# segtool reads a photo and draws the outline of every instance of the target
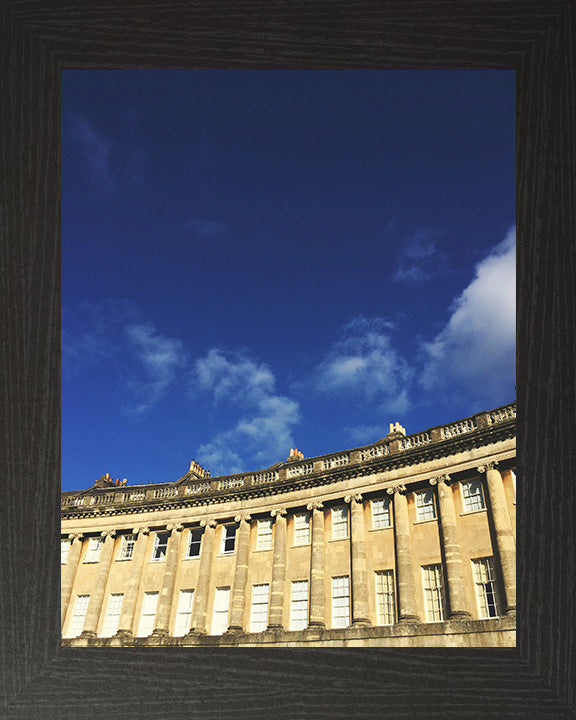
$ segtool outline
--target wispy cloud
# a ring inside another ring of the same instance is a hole
[[[117,189],[117,184],[111,169],[111,141],[103,135],[97,132],[93,126],[85,120],[80,118],[76,118],[73,122],[73,132],[79,144],[81,152],[87,163],[92,183],[98,190],[109,193],[114,193]]]
[[[357,317],[344,327],[340,338],[332,347],[315,371],[315,390],[329,394],[335,391],[351,391],[358,397],[375,401],[390,411],[404,412],[408,406],[407,387],[411,380],[412,369],[394,348],[392,342],[393,324],[382,318],[371,318]]]
[[[221,406],[226,404],[240,409],[240,416],[231,428],[218,434],[209,442],[197,449],[196,457],[215,474],[241,472],[251,467],[258,468],[272,464],[284,458],[293,444],[292,427],[300,421],[299,406],[297,402],[275,392],[275,376],[267,366],[254,360],[241,351],[227,352],[213,348],[203,357],[196,360],[192,375],[192,393],[206,393],[215,405]]]
[[[434,240],[431,232],[427,230],[420,230],[412,235],[399,251],[393,280],[399,283],[414,284],[425,282],[446,271],[446,255],[438,250],[436,241]]]
[[[193,231],[198,236],[210,238],[223,234],[227,229],[226,223],[218,220],[211,220],[192,218],[186,222],[186,227]]]
[[[504,239],[476,266],[474,278],[465,290],[452,303],[450,317],[446,325],[436,337],[424,346],[425,360],[421,378],[421,385],[426,391],[440,393],[445,390],[455,397],[462,396],[475,398],[480,402],[514,393],[515,371],[515,358],[516,232],[515,227],[509,231]]]
[[[86,162],[92,184],[97,191],[104,194],[115,194],[124,187],[143,184],[146,159],[143,149],[135,143],[124,140],[120,142],[116,142],[111,138],[100,132],[94,125],[83,118],[75,117],[71,123],[72,134],[76,140],[81,154]]]
[[[141,399],[138,405],[130,409],[139,415],[158,402],[175,379],[178,371],[186,365],[186,356],[181,340],[162,336],[157,333],[154,327],[150,325],[137,324],[126,326],[125,332],[137,358],[143,367],[145,374],[144,378],[133,376],[130,381],[130,389]]]

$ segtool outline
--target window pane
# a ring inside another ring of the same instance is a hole
[[[483,509],[485,508],[485,504],[482,489],[482,485],[480,480],[469,480],[461,483],[461,486],[464,512],[471,512]]]
[[[349,580],[349,576],[332,577],[332,627],[337,628],[348,627],[350,623],[350,603]]]
[[[61,564],[65,564],[66,563],[69,550],[71,544],[71,540],[65,539],[61,540]]]
[[[496,589],[494,566],[492,557],[472,560],[473,572],[477,599],[480,619],[485,619],[499,616],[499,606]]]
[[[158,596],[158,592],[148,592],[144,594],[140,622],[137,634],[138,637],[147,637],[153,632]]]
[[[377,621],[379,625],[387,625],[394,624],[395,620],[395,592],[393,574],[393,570],[386,570],[384,571],[379,571],[375,573],[376,581],[376,589]]]
[[[272,519],[263,519],[258,521],[257,526],[257,550],[268,550],[272,548]]]
[[[188,546],[187,557],[198,557],[200,554],[201,540],[203,532],[203,528],[192,528],[189,532],[189,542]]]
[[[290,624],[290,630],[301,630],[306,628],[308,624],[308,580],[301,581],[292,581],[291,586]]]
[[[102,637],[110,637],[116,634],[118,626],[123,598],[123,594],[111,594],[109,599],[106,616],[104,622],[101,634]]]
[[[310,526],[308,513],[299,513],[294,516],[294,545],[302,545],[309,544],[310,540],[309,535],[309,528]]]
[[[421,491],[415,493],[416,503],[416,516],[418,521],[420,521],[437,518],[436,517],[434,498],[434,491],[432,489]]]
[[[390,515],[390,499],[383,499],[372,500],[372,525],[373,529],[378,529],[391,526]]]
[[[332,535],[333,539],[347,538],[348,534],[348,511],[347,507],[339,507],[332,510]]]
[[[269,588],[268,584],[253,585],[250,630],[252,632],[260,632],[266,630],[267,624],[268,608]]]
[[[230,587],[218,587],[215,592],[212,631],[212,635],[220,635],[226,632],[228,624],[228,614],[230,590]]]
[[[442,577],[441,564],[422,566],[423,587],[424,592],[426,615],[427,622],[442,621],[444,618],[444,601]]]
[[[190,629],[192,612],[193,596],[194,591],[192,589],[188,590],[180,590],[174,633],[174,637],[180,637],[186,635]]]
[[[67,636],[73,638],[79,636],[82,632],[89,601],[90,595],[78,595],[75,602],[72,620],[71,620]]]

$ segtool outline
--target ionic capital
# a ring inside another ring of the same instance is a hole
[[[481,474],[483,474],[489,470],[493,469],[497,469],[498,465],[498,461],[488,461],[482,465],[477,467],[477,471]]]
[[[345,496],[344,501],[347,503],[353,503],[351,502],[361,503],[363,499],[363,498],[361,494],[353,494],[355,495],[351,495]]]
[[[140,529],[136,528],[133,529],[134,534],[136,534],[149,535],[151,531],[149,527],[146,526],[141,528]]]
[[[312,502],[307,505],[307,509],[308,511],[312,511],[317,510],[315,511],[320,511],[324,509],[324,507],[323,503],[319,502]]]
[[[278,508],[280,509],[275,509],[271,511],[270,515],[274,518],[280,517],[284,517],[288,514],[285,508]]]
[[[215,528],[217,525],[217,521],[214,519],[210,519],[208,520],[204,519],[200,521],[200,526],[204,528]]]
[[[101,531],[101,537],[105,539],[105,538],[110,537],[114,538],[118,532],[115,529],[111,530]]]
[[[83,538],[83,534],[81,533],[71,533],[68,535],[68,539],[71,541],[78,540],[82,540]]]
[[[251,519],[252,519],[250,515],[249,514],[243,515],[239,514],[234,517],[234,522],[236,523],[240,523],[243,521],[247,522],[245,523],[250,523]]]
[[[184,528],[183,524],[179,523],[172,523],[166,525],[166,530],[168,531],[172,531],[181,532]]]
[[[391,495],[398,493],[402,494],[406,493],[406,486],[402,484],[395,486],[387,489],[387,493]]]
[[[434,486],[435,485],[443,483],[447,484],[447,485],[451,483],[451,480],[450,475],[446,474],[433,478],[429,479],[429,484]]]

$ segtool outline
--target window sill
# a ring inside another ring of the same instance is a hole
[[[306,543],[294,544],[290,546],[291,549],[294,548],[310,547],[310,542],[308,542]]]
[[[466,515],[470,515],[482,513],[486,513],[487,508],[482,508],[475,510],[465,511],[461,513],[460,514],[461,517]]]
[[[430,518],[426,519],[420,520],[416,520],[412,523],[415,525],[418,524],[422,524],[434,522],[437,522],[437,518]]]
[[[123,562],[130,561],[134,558],[117,558],[116,557],[115,562]]]
[[[197,556],[186,556],[182,559],[187,560],[198,560],[200,559],[200,555],[195,555]]]
[[[367,531],[370,532],[378,532],[382,530],[389,530],[393,529],[393,526],[391,525],[387,525],[389,526],[385,526],[378,528],[371,528]]]
[[[349,538],[349,536],[345,536],[347,537],[337,538],[332,538],[327,542],[337,542],[350,539]]]
[[[268,548],[260,549],[257,548],[253,550],[253,553],[259,553],[268,552],[272,551],[272,547]]]

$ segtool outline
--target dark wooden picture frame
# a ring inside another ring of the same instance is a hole
[[[0,718],[85,719],[267,717],[283,720],[326,718],[572,718],[576,716],[573,580],[574,558],[575,377],[574,308],[575,241],[576,11],[574,0],[383,0],[378,3],[271,2],[199,3],[188,0],[114,0],[101,4],[86,0],[6,0],[2,6],[0,192],[2,317],[2,451],[0,519],[4,542],[0,560]],[[61,648],[59,629],[59,386],[60,370],[59,71],[96,68],[287,69],[485,68],[517,70],[518,148],[518,467],[519,601],[517,649],[336,648],[203,650],[184,648]]]

